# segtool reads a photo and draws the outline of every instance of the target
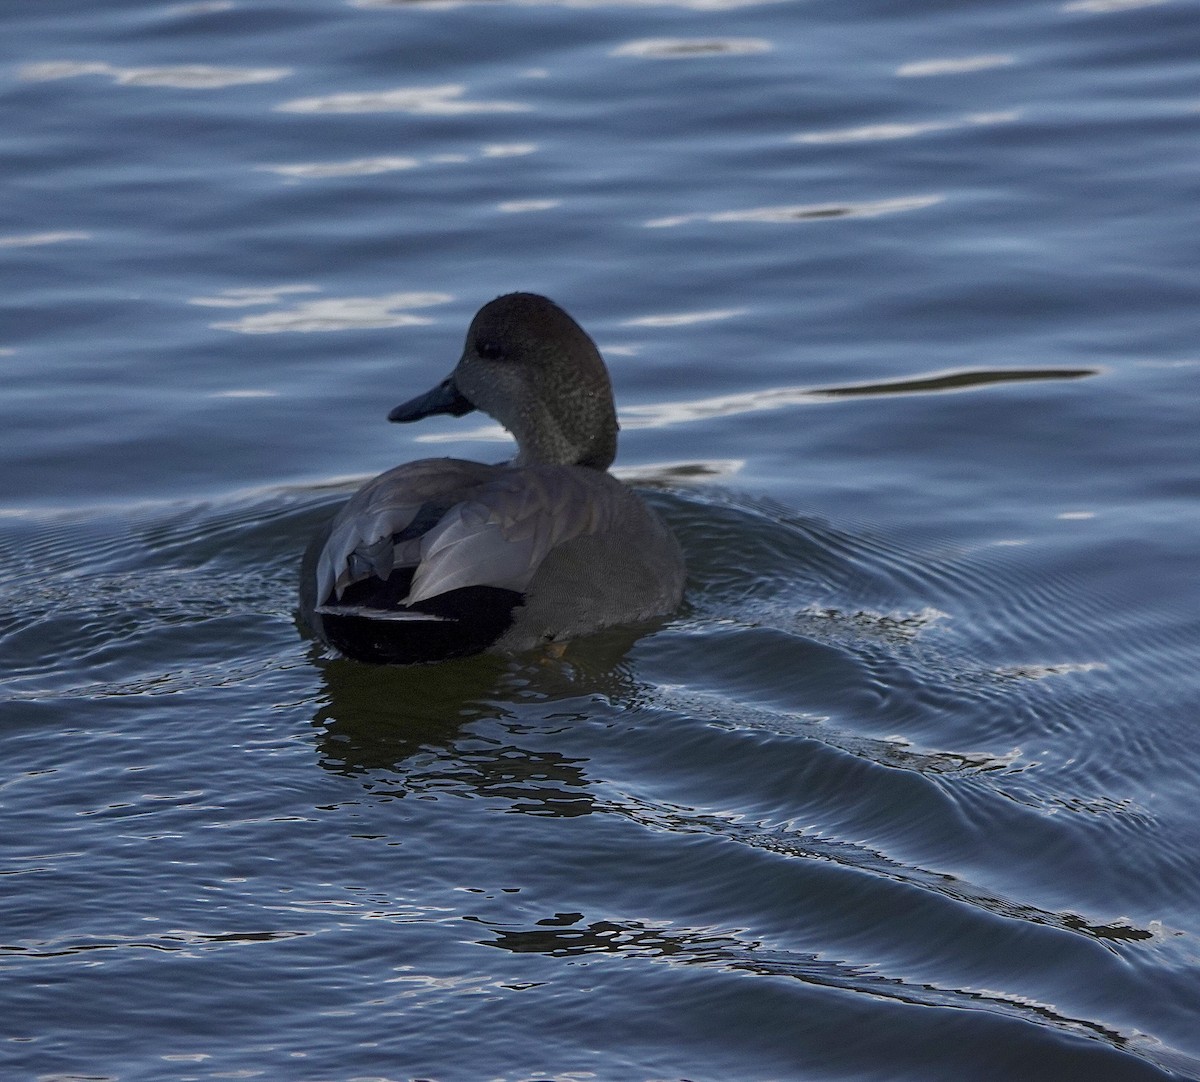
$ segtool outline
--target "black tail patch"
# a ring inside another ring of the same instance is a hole
[[[349,585],[340,601],[318,610],[324,640],[347,657],[372,663],[409,664],[440,661],[482,652],[498,640],[512,624],[516,607],[523,601],[522,593],[491,586],[467,586],[405,607],[399,601],[408,594],[412,576],[412,568],[395,570],[386,582],[372,578]],[[401,612],[427,615],[432,619],[389,619],[387,614]],[[363,610],[377,610],[379,617],[366,616]]]

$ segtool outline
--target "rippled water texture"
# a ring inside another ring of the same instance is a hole
[[[915,5],[737,0],[122,2],[7,5],[0,103],[4,196],[0,232],[0,808],[0,1074],[4,1079],[519,1080],[1200,1080],[1200,602],[1196,268],[1200,21],[1191,1],[1107,0]],[[444,453],[498,461],[511,445],[480,416],[388,427],[385,413],[448,372],[474,309],[512,288],[546,292],[582,321],[609,360],[622,414],[620,467],[679,533],[690,567],[684,610],[648,633],[607,632],[555,656],[488,657],[402,671],[329,657],[295,625],[295,577],[306,539],[363,478],[403,460]]]

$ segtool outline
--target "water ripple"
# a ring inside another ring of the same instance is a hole
[[[1021,114],[1016,111],[968,114],[957,120],[875,124],[835,130],[802,133],[792,137],[792,141],[803,144],[818,145],[882,141],[916,137],[974,126],[986,126],[1014,122]]]
[[[51,231],[38,233],[19,235],[0,236],[0,248],[19,248],[44,246],[92,239],[92,233],[77,231]]]
[[[72,517],[24,522],[0,542],[4,572],[0,579],[0,643],[7,660],[0,695],[11,701],[167,694],[194,687],[222,687],[273,676],[280,668],[275,629],[282,622],[291,628],[297,539],[312,531],[315,511],[277,493],[268,498],[234,502],[220,507],[175,505],[98,517],[85,527]],[[189,656],[192,663],[180,670],[178,657]],[[247,660],[231,663],[231,649]]]
[[[526,199],[501,202],[497,205],[497,209],[503,213],[515,214],[520,213],[533,213],[553,209],[562,205],[562,200],[556,199]]]
[[[406,87],[383,91],[336,94],[292,100],[276,106],[277,111],[310,114],[357,114],[383,112],[399,112],[434,116],[522,112],[533,108],[526,104],[503,101],[477,101],[464,98],[467,88],[459,83],[430,87]]]
[[[12,960],[46,960],[102,952],[122,952],[154,951],[195,956],[205,951],[230,945],[254,945],[307,936],[312,933],[301,930],[243,931],[209,933],[193,930],[174,930],[152,938],[128,936],[111,936],[101,940],[76,937],[44,941],[35,940],[19,944],[0,944],[0,957],[8,957]]]
[[[928,195],[849,203],[813,204],[789,206],[772,206],[738,210],[684,214],[649,220],[643,223],[646,228],[672,228],[697,222],[724,223],[800,223],[843,218],[871,218],[923,209],[944,202],[945,195]]]
[[[1168,0],[1070,0],[1062,5],[1062,11],[1074,13],[1101,14],[1157,6],[1168,2]]]
[[[410,157],[381,156],[341,161],[261,165],[254,167],[259,171],[270,172],[292,179],[321,179],[350,176],[368,176],[416,168],[421,164],[418,159]]]
[[[108,76],[119,85],[145,87],[160,87],[197,90],[208,90],[278,81],[292,75],[292,68],[227,68],[205,65],[182,65],[151,67],[123,68],[101,61],[48,61],[23,65],[18,72],[20,78],[27,81],[48,81],[92,75]]]
[[[1016,58],[1009,54],[987,54],[975,56],[931,59],[906,63],[897,69],[896,74],[901,77],[922,77],[973,73],[1011,65],[1016,62]]]
[[[746,56],[770,51],[771,44],[763,39],[743,38],[690,39],[668,38],[634,40],[613,50],[608,54],[615,57],[633,57],[649,59],[689,59],[728,56]]]
[[[402,292],[373,297],[322,298],[229,321],[211,323],[212,328],[247,334],[308,333],[424,325],[433,321],[425,317],[412,314],[410,309],[434,306],[447,303],[454,299],[451,295],[427,292]],[[188,303],[210,307],[247,307],[272,303],[274,297],[282,293],[308,291],[313,287],[291,286],[274,290],[238,289],[225,291],[214,297],[193,297]]]
[[[889,974],[875,961],[861,963],[778,947],[736,931],[657,925],[643,920],[587,919],[582,913],[555,913],[526,926],[471,916],[464,918],[487,930],[478,944],[519,954],[540,954],[559,959],[612,955],[649,960],[675,966],[700,966],[770,978],[790,978],[816,987],[836,989],[908,1006],[947,1008],[1020,1021],[1101,1042],[1116,1051],[1130,1054],[1168,1070],[1199,1071],[1200,1062],[1136,1031],[1123,1031],[1100,1020],[1065,1013],[1053,1003],[1035,1001],[1024,995],[966,986],[958,987],[919,981]]]
[[[650,8],[662,7],[687,9],[697,11],[725,11],[780,2],[783,0],[513,0],[519,6],[560,6],[568,8],[625,7]],[[360,8],[392,8],[405,9],[416,7],[452,8],[466,5],[486,3],[490,0],[345,0],[350,6]]]
[[[970,391],[999,384],[1046,380],[1069,380],[1098,374],[1098,369],[986,369],[962,370],[909,377],[904,379],[829,386],[785,386],[706,398],[626,407],[621,413],[622,425],[629,428],[654,428],[718,417],[725,417],[783,408],[830,399]],[[658,326],[647,319],[636,325]]]
[[[730,319],[745,314],[747,310],[743,308],[724,308],[687,312],[654,314],[631,318],[623,321],[621,326],[652,327],[658,328],[686,326]]]

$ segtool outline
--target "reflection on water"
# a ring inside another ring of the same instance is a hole
[[[49,232],[10,236],[0,236],[0,248],[18,248],[43,246],[91,239],[92,234],[78,231],[55,231]]]
[[[1009,54],[992,54],[954,58],[938,58],[907,63],[897,68],[896,74],[901,77],[919,77],[964,74],[1012,65],[1016,62],[1016,58]]]
[[[416,168],[421,164],[418,159],[409,157],[383,156],[336,162],[324,162],[262,165],[254,167],[259,171],[270,172],[292,179],[320,179],[349,176],[368,176]]]
[[[525,717],[542,733],[548,718],[555,729],[583,722],[602,701],[629,701],[637,692],[625,660],[640,632],[620,628],[568,644],[563,655],[535,652],[517,659],[485,655],[444,664],[389,669],[323,656],[315,645],[311,655],[322,676],[323,692],[314,719],[322,765],[337,773],[364,778],[363,785],[375,796],[464,796],[504,800],[510,811],[536,815],[579,816],[596,810],[585,760],[520,745]]]
[[[283,297],[291,294],[320,292],[320,287],[313,284],[302,283],[274,286],[262,286],[231,288],[223,290],[215,296],[190,298],[189,303],[197,306],[227,308],[252,307],[273,304]]]
[[[822,204],[763,207],[741,210],[685,214],[655,219],[644,222],[646,228],[672,228],[697,222],[724,223],[785,223],[818,221],[840,218],[870,218],[924,209],[944,201],[945,195],[930,195],[887,199],[855,203]]]
[[[27,81],[45,81],[91,75],[105,75],[120,85],[144,87],[160,87],[198,90],[221,89],[235,86],[274,82],[285,78],[293,73],[291,68],[226,68],[204,65],[184,65],[136,68],[125,68],[98,61],[50,61],[23,65],[19,70],[20,77]]]
[[[332,161],[266,164],[255,166],[256,171],[269,172],[282,176],[291,182],[326,179],[351,176],[369,176],[418,168],[423,165],[466,164],[476,159],[470,154],[435,154],[423,159],[410,156],[381,156],[360,158],[344,161]],[[504,144],[486,144],[480,148],[479,157],[485,159],[517,157],[537,152],[537,145],[532,143],[508,143]],[[557,201],[543,201],[550,205],[557,205]]]
[[[314,114],[353,114],[383,112],[399,112],[420,115],[454,116],[472,114],[507,113],[527,111],[532,107],[523,103],[500,101],[476,101],[465,98],[467,87],[458,83],[429,87],[408,87],[376,92],[344,93],[292,100],[275,107],[282,112]]]
[[[647,315],[624,320],[621,326],[654,327],[679,327],[730,319],[745,314],[746,308],[726,308],[688,312]]]
[[[525,200],[508,201],[497,204],[497,209],[504,213],[530,213],[553,209],[561,205],[563,201],[556,199],[529,199]]]
[[[1170,1069],[1195,1070],[1200,1064],[1136,1031],[1124,1032],[1103,1022],[1063,1014],[1054,1004],[988,990],[938,986],[886,974],[876,962],[856,962],[776,948],[740,933],[650,925],[643,921],[586,920],[584,914],[561,911],[521,928],[474,916],[464,918],[486,928],[488,935],[479,944],[518,954],[536,953],[559,959],[604,955],[638,957],[678,966],[701,966],[771,978],[791,978],[819,988],[838,989],[920,1007],[969,1008],[1104,1042],[1114,1048],[1136,1054]]]
[[[868,395],[885,395],[961,391],[998,384],[1050,380],[1056,381],[1077,379],[1099,374],[1100,369],[1084,368],[1064,369],[1045,368],[1041,369],[997,369],[954,372],[932,376],[847,386],[813,389],[812,394],[822,397],[848,397]]]
[[[1004,383],[1047,380],[1069,380],[1098,374],[1097,369],[990,369],[961,371],[908,379],[826,387],[782,387],[695,400],[631,406],[621,411],[622,425],[627,428],[654,427],[691,422],[711,417],[723,417],[788,407],[807,402],[852,397],[939,393],[971,390]]]
[[[485,145],[480,149],[484,158],[497,158],[521,156],[537,152],[538,146],[534,143],[498,143]]]
[[[616,466],[611,472],[625,482],[632,485],[670,487],[697,481],[712,481],[729,478],[740,472],[745,466],[745,459],[732,459],[720,460],[713,459],[704,461],[692,461],[669,463],[653,463],[626,467]]]
[[[610,55],[617,57],[633,57],[651,59],[689,59],[709,57],[751,55],[770,51],[771,45],[767,40],[750,38],[686,39],[656,38],[630,42],[611,51]]]
[[[723,11],[781,2],[781,0],[513,0],[517,6],[562,6],[570,8],[619,7],[655,8],[660,7],[681,8],[699,11]],[[466,5],[487,3],[489,0],[346,0],[352,7],[365,8],[396,8],[427,7],[450,8]]]
[[[235,321],[219,321],[211,324],[212,328],[247,334],[305,333],[425,325],[432,322],[429,318],[411,314],[410,309],[427,307],[448,303],[454,299],[452,295],[426,292],[403,292],[374,297],[324,298],[300,303],[291,307],[247,316]],[[216,296],[191,298],[190,304],[210,307],[248,307],[274,303],[278,296],[289,293],[312,291],[316,287],[297,285],[276,288],[272,290],[242,289],[227,290]]]
[[[831,131],[803,133],[793,137],[792,141],[805,144],[821,145],[909,138],[937,132],[943,132],[966,126],[985,126],[1016,121],[1020,115],[1017,111],[970,114],[956,121],[933,121],[929,122],[876,124]]]
[[[323,660],[321,648],[314,645],[310,654],[320,670],[323,688],[321,703],[312,722],[321,731],[319,746],[325,766],[351,774],[394,769],[426,749],[451,747],[467,723],[496,715],[498,707],[491,705],[504,681],[505,667],[503,661],[489,657],[435,666],[416,666],[403,669],[373,667],[342,659]]]
[[[1062,5],[1062,10],[1067,12],[1100,13],[1118,12],[1127,10],[1162,5],[1169,0],[1069,0]]]
[[[186,2],[171,6],[166,9],[167,14],[181,17],[212,14],[225,12],[235,9],[235,0],[195,0],[195,2]]]

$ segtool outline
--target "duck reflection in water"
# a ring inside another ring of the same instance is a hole
[[[369,668],[345,659],[323,657],[314,644],[313,661],[321,672],[325,692],[313,718],[320,765],[332,773],[359,780],[375,796],[461,795],[505,798],[516,811],[542,815],[575,816],[595,811],[587,760],[565,755],[554,747],[537,748],[521,737],[531,727],[544,734],[586,719],[598,695],[612,702],[636,701],[636,685],[625,664],[616,659],[629,650],[633,631],[615,628],[580,643],[573,665],[562,662],[528,664],[498,656],[452,661],[436,666]]]

